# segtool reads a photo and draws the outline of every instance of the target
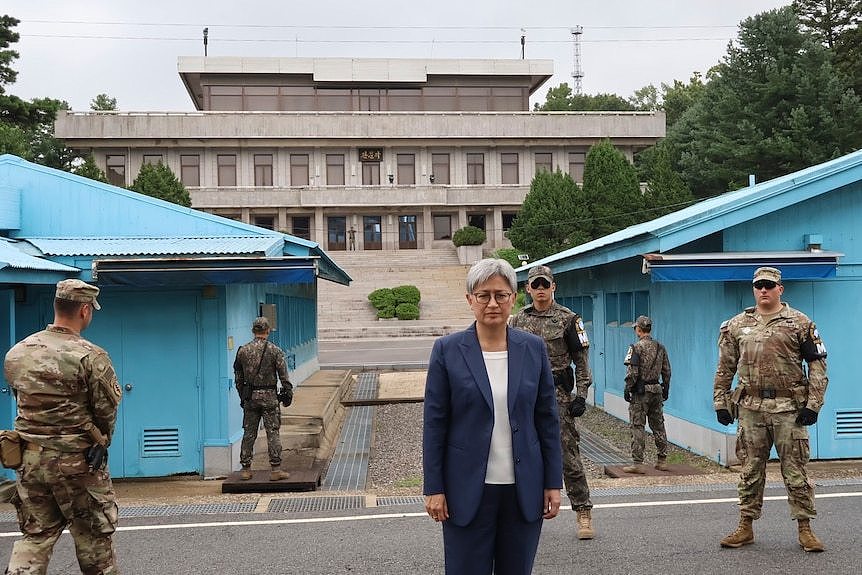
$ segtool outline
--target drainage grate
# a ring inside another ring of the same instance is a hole
[[[0,523],[13,522],[17,523],[17,516],[15,512],[2,512],[0,515]]]
[[[582,455],[597,464],[602,465],[623,465],[627,464],[631,461],[629,457],[621,452],[614,446],[596,434],[582,427],[578,429],[580,436],[580,440],[579,444]]]
[[[250,513],[254,511],[256,507],[256,503],[226,503],[222,504],[199,504],[156,506],[128,507],[119,506],[119,517],[128,517],[172,516],[183,515],[205,514]]]
[[[375,411],[375,406],[355,406],[350,408],[339,439],[339,443],[330,461],[326,475],[322,483],[322,490],[353,491],[364,490],[366,483],[372,427]]]
[[[373,400],[378,398],[378,392],[379,374],[376,372],[363,372],[357,375],[357,385],[354,392],[354,400]]]
[[[364,496],[348,496],[346,497],[307,497],[284,499],[273,499],[270,503],[267,510],[269,512],[300,512],[323,511],[354,509],[365,508],[365,500]]]
[[[377,506],[384,506],[417,505],[424,505],[425,500],[423,496],[386,496],[386,497],[377,497]]]

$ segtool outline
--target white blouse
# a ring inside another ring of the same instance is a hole
[[[482,352],[487,373],[490,381],[494,407],[494,420],[485,483],[490,484],[515,484],[514,465],[512,447],[512,440],[507,401],[508,389],[508,352],[503,350],[498,352]]]

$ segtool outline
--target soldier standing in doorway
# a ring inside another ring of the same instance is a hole
[[[582,319],[578,315],[554,300],[555,283],[551,269],[546,266],[535,266],[528,274],[526,290],[532,299],[532,304],[526,306],[513,317],[511,326],[539,335],[545,340],[554,377],[560,422],[564,478],[567,494],[577,515],[578,528],[577,535],[578,539],[593,539],[594,533],[591,516],[592,503],[579,448],[579,435],[575,419],[585,414],[587,392],[592,383],[588,354],[589,342]],[[571,363],[576,366],[573,373]]]
[[[349,250],[354,251],[356,250],[356,231],[352,225],[348,233],[349,241]]]

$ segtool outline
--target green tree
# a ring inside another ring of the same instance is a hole
[[[679,119],[702,95],[705,89],[705,85],[699,72],[695,72],[690,79],[688,84],[676,79],[671,85],[662,82],[662,96],[661,109],[665,112],[667,129],[670,129]]]
[[[526,196],[521,209],[508,232],[508,237],[518,252],[527,254],[534,260],[548,256],[583,243],[589,240],[589,209],[582,200],[579,188],[569,174],[558,171],[554,172],[540,171],[532,181],[530,190]]]
[[[791,4],[802,25],[813,32],[830,48],[834,48],[838,37],[849,30],[857,28],[862,20],[862,1],[858,0],[796,0]]]
[[[143,165],[138,175],[129,189],[153,197],[187,207],[191,207],[191,200],[188,192],[180,181],[167,166],[160,162],[156,165],[148,163]]]
[[[0,121],[0,154],[11,154],[22,157],[27,157],[29,150],[29,141],[26,133],[18,127],[10,124],[6,122]]]
[[[712,76],[703,93],[668,133],[668,138],[679,153],[678,168],[692,191],[699,197],[710,196],[746,185],[749,174],[755,174],[759,180],[767,180],[841,155],[862,147],[862,104],[842,75],[835,72],[828,49],[803,32],[792,9],[787,7],[750,17],[741,23],[738,41],[730,45],[723,60],[712,72]]]
[[[694,197],[682,178],[673,168],[671,145],[668,141],[663,141],[652,148],[653,152],[650,158],[651,165],[649,169],[650,177],[645,179],[647,183],[647,188],[644,197],[644,205],[648,210],[637,218],[641,221],[647,221],[686,207],[694,202]]]
[[[534,110],[539,111],[634,111],[635,107],[623,98],[615,94],[575,95],[567,83],[563,83],[558,86],[550,88],[546,97],[546,102],[540,106],[537,102],[534,106]]]
[[[12,67],[12,62],[19,57],[19,53],[9,47],[19,40],[19,34],[12,30],[21,22],[12,16],[4,15],[0,17],[0,94],[5,94],[5,85],[10,85],[14,83],[17,77],[17,72]]]
[[[644,111],[653,111],[660,108],[660,98],[657,88],[652,83],[635,91],[632,97],[628,99],[629,103],[637,110]]]
[[[83,161],[71,170],[74,174],[92,179],[104,183],[108,183],[106,175],[96,164],[92,155],[88,155]]]
[[[101,93],[96,96],[90,103],[90,109],[96,111],[110,111],[117,110],[117,99],[109,96],[107,94]]]
[[[592,211],[589,229],[589,239],[598,238],[642,221],[645,202],[638,180],[635,168],[609,140],[605,140],[591,147],[587,155],[584,168],[583,191],[583,201]]]

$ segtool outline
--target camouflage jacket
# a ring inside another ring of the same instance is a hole
[[[586,398],[588,389],[592,384],[588,353],[589,341],[583,322],[580,316],[555,301],[548,310],[538,311],[531,305],[524,306],[512,319],[511,326],[538,335],[545,340],[553,372],[559,372],[569,367],[571,363],[575,364],[576,391],[578,396]]]
[[[237,351],[234,365],[235,383],[238,390],[246,384],[251,384],[252,388],[275,388],[279,379],[284,387],[292,390],[292,385],[289,380],[284,353],[278,346],[261,338],[256,338],[241,346]],[[257,380],[254,379],[257,372]],[[258,373],[258,364],[260,368]]]
[[[775,413],[795,410],[804,406],[818,412],[823,404],[828,380],[826,372],[826,350],[814,323],[804,314],[783,303],[779,313],[766,320],[752,307],[721,324],[719,339],[719,359],[714,381],[714,406],[716,410],[727,408],[728,395],[732,397],[732,401],[749,409]],[[773,389],[792,393],[792,397],[760,398],[759,391]],[[738,384],[732,394],[730,389],[735,373],[738,377]],[[807,364],[807,375],[802,364],[804,358]]]
[[[639,380],[645,383],[645,391],[651,393],[661,393],[664,387],[670,387],[671,367],[665,347],[648,335],[641,338],[629,347],[624,363],[627,367],[625,379],[625,390],[631,392]]]
[[[114,429],[121,392],[110,358],[103,349],[65,328],[49,325],[46,329],[31,335],[14,346],[6,355],[4,369],[6,380],[14,391],[17,401],[17,415],[14,427],[26,441],[66,452],[83,451],[95,442],[86,429],[93,425],[110,441]]]

